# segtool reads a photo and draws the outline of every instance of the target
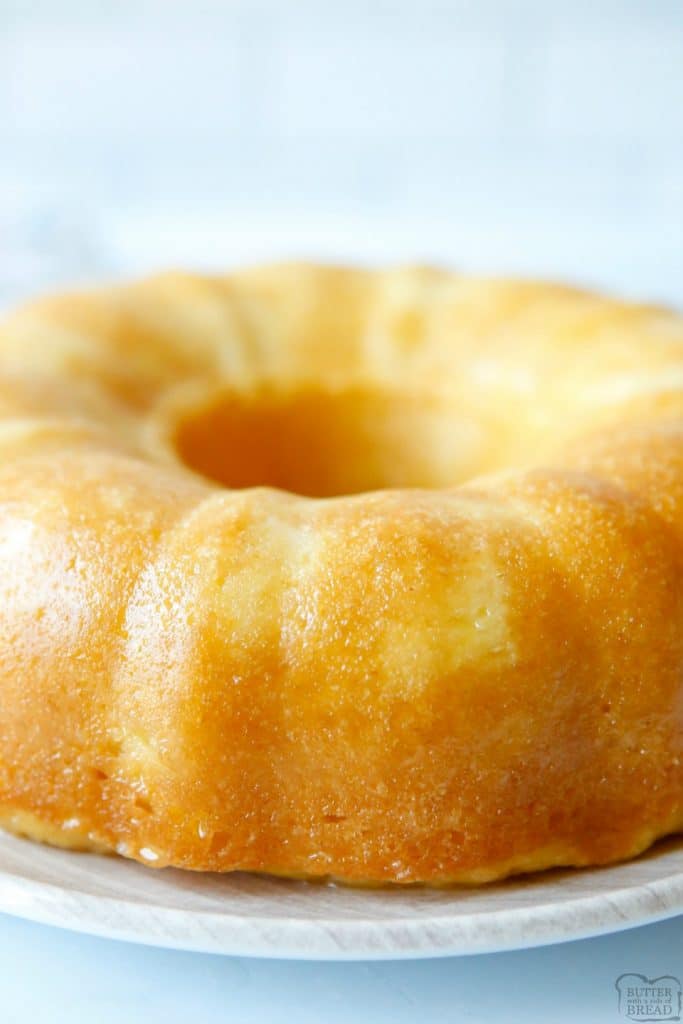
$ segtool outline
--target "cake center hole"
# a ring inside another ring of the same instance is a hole
[[[312,497],[326,497],[399,487],[439,488],[459,483],[480,469],[482,440],[476,424],[459,418],[442,398],[389,394],[378,391],[357,390],[340,392],[303,391],[292,393],[224,394],[181,418],[175,430],[175,449],[182,460],[195,471],[230,488],[270,486]]]

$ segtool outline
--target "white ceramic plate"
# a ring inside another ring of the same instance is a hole
[[[191,950],[250,956],[313,959],[391,959],[488,952],[545,944],[606,933],[683,913],[683,839],[665,841],[637,861],[608,868],[577,871],[555,871],[477,889],[430,890],[426,889],[361,890],[246,875],[203,875],[169,869],[153,870],[122,859],[57,850],[0,833],[0,910],[31,919],[108,937]]]

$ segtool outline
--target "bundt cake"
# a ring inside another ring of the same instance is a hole
[[[660,836],[683,829],[683,318],[661,309],[631,305],[548,284],[470,279],[430,268],[380,272],[293,265],[213,278],[170,274],[135,284],[37,300],[7,316],[0,329],[0,818],[5,828],[49,843],[118,853],[150,865],[217,871],[245,870],[364,883],[476,883],[551,866],[601,864],[636,855]]]

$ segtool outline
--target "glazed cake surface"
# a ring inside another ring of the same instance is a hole
[[[631,305],[556,285],[474,279],[424,268],[380,272],[292,265],[212,277],[169,274],[134,284],[36,300],[7,317],[0,327],[0,814],[4,827],[49,843],[116,852],[150,865],[221,871],[240,869],[356,882],[475,883],[552,866],[601,864],[636,855],[660,836],[683,829],[683,319],[668,310]]]

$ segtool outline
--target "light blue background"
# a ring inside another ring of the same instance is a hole
[[[0,915],[0,1021],[4,1024],[79,1024],[92,1021],[96,1024],[270,1024],[385,1024],[470,1022],[474,1024],[607,1024],[626,1019],[619,1015],[614,981],[621,973],[636,972],[653,978],[668,973],[683,978],[683,917],[606,937],[531,950],[483,956],[407,962],[338,964],[253,960],[163,950],[89,937]]]

